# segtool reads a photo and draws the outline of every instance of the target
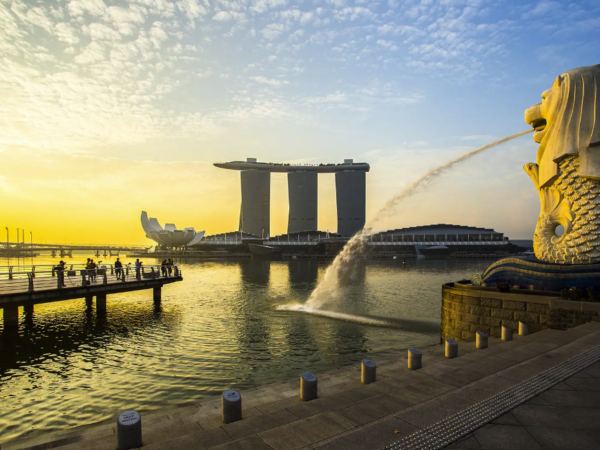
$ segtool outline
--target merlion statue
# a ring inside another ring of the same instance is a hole
[[[554,263],[588,264],[600,261],[600,64],[571,70],[557,77],[551,88],[542,94],[542,102],[530,107],[525,113],[525,121],[535,128],[533,139],[540,144],[537,154],[537,164],[529,163],[524,168],[532,179],[540,194],[541,210],[534,236],[534,251],[538,260]],[[559,224],[565,229],[561,236],[555,232]]]

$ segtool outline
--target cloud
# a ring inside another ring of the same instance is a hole
[[[103,15],[106,9],[106,4],[101,0],[69,0],[67,8],[71,16],[77,17],[82,15],[88,14],[92,16],[99,16]]]
[[[280,34],[284,32],[286,28],[283,24],[279,23],[271,23],[262,29],[261,33],[265,39],[269,40],[273,40],[277,38]]]
[[[199,0],[178,0],[176,3],[178,9],[184,13],[190,21],[194,21],[196,19],[206,15],[210,12],[205,6],[201,4]]]
[[[392,42],[381,39],[380,39],[376,41],[376,45],[377,44],[392,51],[396,51],[399,50],[399,47]]]
[[[289,84],[289,82],[285,80],[280,80],[267,78],[263,76],[255,76],[249,78],[254,81],[261,84],[265,84],[273,86],[280,86]]]

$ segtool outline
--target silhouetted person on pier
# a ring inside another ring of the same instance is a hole
[[[141,278],[141,270],[142,264],[139,259],[136,259],[135,266],[136,275],[136,279],[140,280]]]
[[[118,257],[114,264],[116,276],[117,280],[120,280],[123,276],[123,270],[122,268],[123,266],[119,258]]]
[[[58,265],[53,268],[53,272],[55,272],[58,278],[57,283],[58,286],[65,287],[64,278],[65,262],[61,260]]]
[[[168,276],[170,277],[172,275],[173,265],[173,261],[169,258],[167,262],[167,266]]]
[[[163,260],[161,264],[161,272],[163,277],[166,277],[167,275],[167,261],[165,260]]]
[[[93,259],[91,259],[90,262],[90,268],[89,272],[90,278],[91,281],[96,282],[96,270],[97,266]]]

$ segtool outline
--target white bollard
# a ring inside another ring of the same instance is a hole
[[[445,340],[445,357],[448,358],[454,358],[458,357],[458,343],[454,340],[449,338]]]
[[[222,393],[222,422],[226,424],[234,422],[242,419],[242,401],[241,394],[234,390],[227,390]]]
[[[368,384],[372,383],[376,381],[376,366],[375,362],[369,359],[363,359],[361,363],[361,382],[364,384]]]
[[[501,337],[503,341],[509,341],[513,340],[513,332],[512,328],[506,327],[507,326],[502,326],[502,332]]]
[[[300,379],[300,396],[301,400],[305,401],[309,401],[317,398],[317,377],[313,373],[307,372],[302,372]]]
[[[422,352],[415,348],[409,348],[408,351],[408,369],[413,370],[417,370],[421,368],[422,366]]]
[[[131,410],[127,410],[120,414],[117,420],[117,428],[118,450],[127,450],[142,447],[142,429],[141,416],[137,411]]]
[[[476,334],[476,348],[479,349],[484,349],[488,347],[488,338],[487,334],[481,331],[477,331]]]
[[[529,334],[529,329],[528,324],[527,324],[523,322],[519,322],[519,335],[521,336],[525,336]]]

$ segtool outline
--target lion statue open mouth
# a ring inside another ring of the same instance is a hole
[[[580,264],[600,262],[600,103],[598,99],[600,92],[600,64],[571,70],[557,77],[551,88],[542,94],[542,102],[527,109],[525,113],[525,121],[535,129],[533,137],[539,144],[536,164],[530,163],[523,167],[532,179],[540,195],[541,210],[534,236],[534,251],[537,259],[548,262]],[[565,231],[559,236],[556,231],[560,224]]]

